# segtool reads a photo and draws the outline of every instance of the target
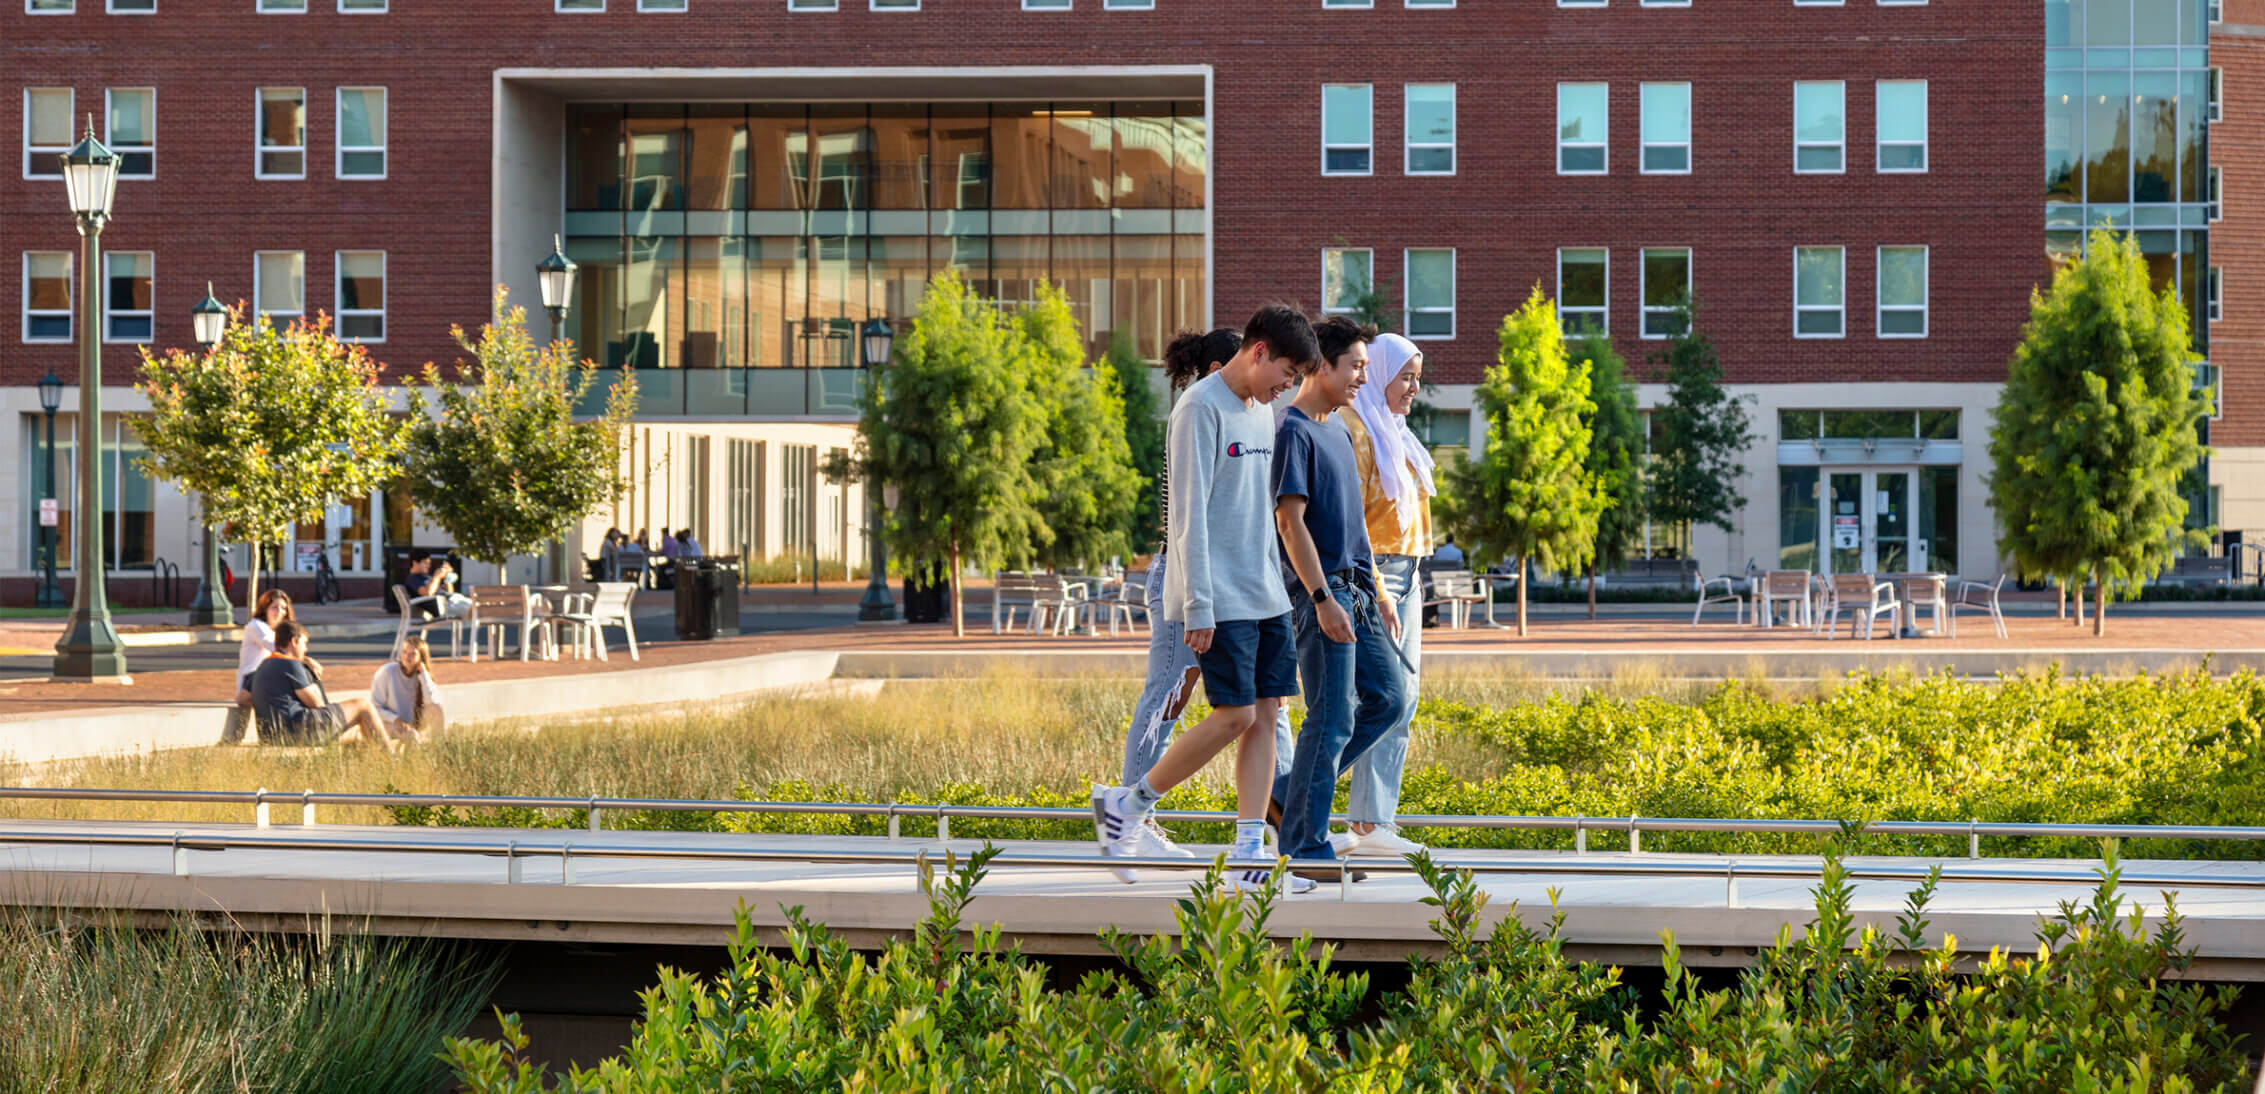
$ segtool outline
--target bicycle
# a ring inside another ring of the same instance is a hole
[[[324,550],[317,552],[315,557],[316,565],[314,578],[315,592],[314,598],[317,603],[326,603],[337,602],[343,599],[342,589],[330,562],[327,546]]]

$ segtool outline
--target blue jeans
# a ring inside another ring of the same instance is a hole
[[[1391,643],[1373,593],[1334,576],[1329,579],[1331,596],[1350,614],[1356,642],[1340,644],[1323,634],[1310,599],[1296,606],[1293,613],[1306,711],[1283,801],[1282,853],[1294,859],[1332,859],[1328,820],[1338,777],[1394,727],[1404,725],[1413,705],[1404,670]]]
[[[1409,726],[1414,712],[1418,676],[1407,675],[1408,713],[1365,753],[1359,755],[1352,766],[1348,817],[1354,822],[1391,826],[1397,813],[1410,736]],[[1420,673],[1422,596],[1417,558],[1401,555],[1382,555],[1376,559],[1384,584],[1384,591],[1393,597],[1401,628],[1400,649],[1409,667]]]
[[[1184,625],[1163,618],[1162,597],[1166,574],[1166,556],[1159,551],[1149,569],[1146,602],[1151,631],[1146,680],[1126,740],[1122,772],[1124,786],[1134,786],[1145,776],[1165,751],[1179,723],[1179,714],[1195,685],[1186,681],[1188,670],[1198,667],[1195,654],[1186,646]],[[1276,717],[1276,782],[1278,791],[1290,768],[1292,745],[1286,701]]]

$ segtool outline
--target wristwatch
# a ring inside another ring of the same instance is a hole
[[[1309,595],[1317,608],[1329,600],[1329,592],[1326,585],[1317,589],[1309,589]]]

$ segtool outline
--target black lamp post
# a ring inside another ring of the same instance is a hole
[[[219,538],[208,511],[202,514],[203,555],[202,572],[196,596],[188,610],[190,625],[228,626],[233,624],[232,610],[221,584],[221,554]],[[192,324],[195,341],[210,354],[221,340],[229,320],[227,309],[214,297],[209,281],[207,296],[192,309]]]
[[[869,476],[864,484],[868,502],[869,582],[859,606],[859,621],[890,621],[897,619],[897,608],[889,591],[886,578],[886,548],[881,532],[883,515],[880,485]],[[865,324],[860,337],[860,357],[870,394],[875,383],[876,370],[890,359],[895,334],[887,320],[877,317]]]
[[[557,340],[570,303],[578,266],[564,254],[562,237],[554,235],[554,251],[537,264],[536,270],[543,305],[551,320],[553,342]]]
[[[50,369],[37,383],[40,404],[45,417],[45,446],[43,500],[55,500],[55,416],[60,406],[63,383]],[[41,554],[41,578],[35,600],[37,607],[63,607],[67,603],[60,592],[56,574],[56,527],[45,519],[44,512],[40,530]]]
[[[121,158],[95,137],[89,117],[84,139],[60,157],[71,208],[81,237],[82,296],[77,444],[83,471],[79,476],[73,605],[64,633],[55,645],[54,679],[93,682],[129,682],[123,647],[111,621],[106,595],[102,504],[100,328],[103,314],[99,275],[95,267],[99,236],[110,217]]]

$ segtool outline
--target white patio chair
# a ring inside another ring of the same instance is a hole
[[[487,642],[492,656],[500,660],[504,647],[504,632],[506,627],[517,627],[519,631],[518,651],[520,661],[527,661],[536,636],[549,637],[549,615],[548,606],[525,585],[474,586],[469,593],[472,604],[469,621],[471,632],[471,661],[477,662],[484,638]]]
[[[634,629],[632,610],[637,586],[627,582],[605,582],[597,584],[595,592],[585,597],[575,597],[567,610],[550,617],[554,624],[572,630],[577,654],[587,656],[583,651],[594,646],[597,658],[602,661],[610,659],[604,633],[604,627],[617,626],[623,631],[626,646],[633,661],[640,660]]]
[[[1951,637],[1956,637],[1958,613],[1962,610],[1984,612],[1990,619],[1999,638],[2007,638],[2008,632],[1999,598],[2008,576],[2002,572],[1995,582],[1961,581],[1957,595],[1950,603],[1949,608]]]
[[[1738,589],[1736,579],[1729,576],[1705,579],[1700,588],[1700,598],[1694,612],[1692,625],[1697,628],[1706,605],[1720,603],[1730,603],[1735,607],[1737,623],[1742,626],[1745,622],[1746,597],[1744,592]]]
[[[1835,574],[1826,592],[1826,605],[1818,614],[1827,640],[1837,638],[1837,620],[1843,610],[1851,615],[1851,638],[1856,637],[1857,621],[1862,620],[1864,640],[1874,638],[1875,621],[1882,613],[1890,616],[1890,637],[1898,636],[1894,625],[1901,608],[1893,582],[1881,581],[1868,574]]]
[[[1774,626],[1775,616],[1773,609],[1782,601],[1788,606],[1788,618],[1797,625],[1813,627],[1815,607],[1810,596],[1810,570],[1770,570],[1764,576],[1759,608],[1761,625]]]
[[[1431,596],[1426,599],[1424,607],[1442,607],[1451,629],[1468,629],[1471,606],[1491,596],[1488,583],[1467,570],[1442,570],[1432,572],[1430,579]]]
[[[391,586],[395,602],[400,606],[400,618],[392,648],[397,653],[408,634],[413,630],[422,635],[432,628],[446,626],[451,630],[450,658],[459,658],[463,619],[447,616],[445,599],[437,596],[410,597],[402,584]],[[415,614],[422,608],[429,608],[436,614],[430,619],[418,619]]]

